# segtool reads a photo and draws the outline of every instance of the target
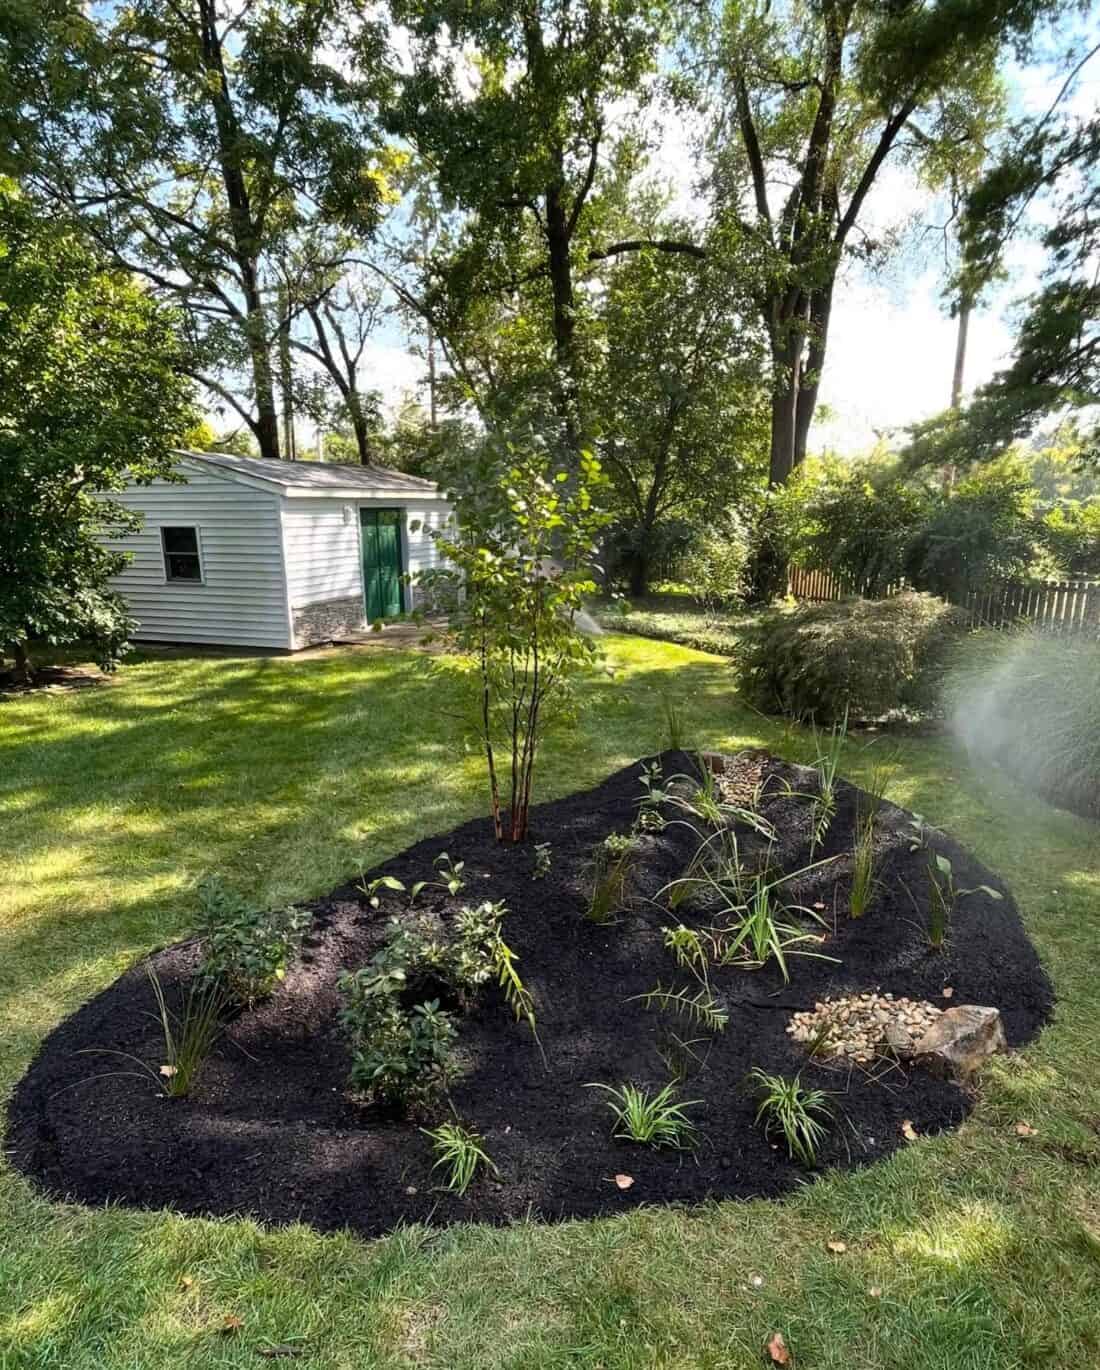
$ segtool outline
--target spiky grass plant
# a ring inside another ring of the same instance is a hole
[[[802,1086],[800,1074],[792,1078],[769,1074],[758,1067],[752,1070],[749,1077],[758,1100],[755,1122],[763,1125],[765,1136],[770,1138],[778,1133],[785,1141],[790,1158],[810,1168],[816,1166],[819,1149],[828,1136],[828,1123],[833,1117],[827,1093],[818,1089],[807,1089]]]
[[[664,724],[664,735],[667,748],[674,751],[683,751],[686,745],[686,727],[682,711],[671,693],[663,692],[661,696],[661,706]]]
[[[433,1129],[420,1129],[431,1140],[436,1158],[432,1171],[446,1167],[446,1188],[460,1195],[465,1194],[480,1166],[499,1174],[498,1168],[484,1149],[482,1136],[458,1123],[445,1123]]]
[[[132,1053],[105,1048],[92,1048],[90,1054],[115,1056],[132,1064],[134,1069],[107,1073],[122,1075],[130,1074],[150,1079],[166,1096],[178,1098],[187,1096],[224,1028],[223,1016],[231,1000],[231,995],[219,982],[194,978],[181,994],[179,1013],[170,1008],[164,987],[153,967],[147,963],[146,972],[152,988],[157,1012],[149,1014],[159,1025],[163,1042],[163,1061],[157,1066],[152,1065]]]
[[[844,716],[823,738],[814,726],[815,757],[813,765],[817,774],[818,786],[817,793],[811,798],[811,828],[810,859],[812,860],[817,849],[824,841],[836,812],[837,804],[837,778],[842,752],[847,736],[847,709]]]
[[[609,1096],[607,1103],[615,1117],[612,1137],[660,1148],[665,1147],[681,1150],[693,1149],[697,1138],[697,1128],[684,1111],[703,1102],[699,1100],[677,1101],[673,1084],[666,1085],[655,1094],[631,1084],[617,1088],[597,1082],[586,1087],[604,1090]]]
[[[849,897],[849,913],[852,918],[860,918],[867,912],[873,901],[879,884],[878,877],[879,860],[876,851],[876,843],[879,815],[896,768],[896,762],[892,757],[877,762],[872,771],[870,780],[857,806],[853,855],[852,879]]]
[[[779,902],[776,892],[777,882],[768,880],[764,874],[758,874],[753,880],[748,899],[740,911],[739,920],[720,935],[720,962],[724,965],[740,963],[751,969],[762,968],[774,959],[786,984],[790,979],[788,955],[814,956],[819,959],[836,960],[822,953],[806,950],[802,944],[809,942],[821,944],[821,934],[806,932],[785,918],[785,907]],[[800,911],[819,922],[818,914],[800,907]]]

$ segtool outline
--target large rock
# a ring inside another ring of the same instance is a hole
[[[995,1007],[960,1005],[945,1010],[914,1046],[913,1058],[940,1076],[952,1076],[959,1080],[968,1080],[992,1054],[1008,1049],[1001,1015]]]

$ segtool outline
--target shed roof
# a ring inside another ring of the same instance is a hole
[[[382,466],[306,461],[273,460],[222,453],[185,451],[179,454],[188,461],[211,466],[246,484],[261,482],[296,494],[394,497],[411,496],[440,498],[438,486],[433,482]]]

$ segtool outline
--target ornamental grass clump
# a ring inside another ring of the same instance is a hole
[[[628,1083],[618,1088],[596,1082],[588,1087],[605,1091],[609,1096],[607,1103],[615,1118],[612,1134],[615,1138],[652,1146],[657,1149],[665,1147],[680,1150],[693,1149],[697,1138],[697,1129],[685,1110],[700,1105],[701,1100],[677,1101],[674,1086],[669,1083],[655,1094]]]
[[[956,649],[943,688],[952,729],[975,759],[1000,766],[1052,802],[1090,817],[1100,817],[1100,641],[1084,633],[1061,635],[1027,630],[1014,633],[981,632],[969,635]]]
[[[833,1118],[826,1091],[804,1088],[799,1075],[792,1078],[769,1074],[759,1068],[754,1068],[749,1076],[758,1100],[756,1122],[763,1125],[765,1136],[780,1135],[786,1144],[789,1157],[810,1168],[816,1165],[820,1149],[828,1135],[828,1123]]]

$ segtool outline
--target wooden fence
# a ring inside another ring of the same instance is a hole
[[[975,626],[1005,628],[1026,624],[1054,633],[1067,634],[1082,633],[1100,638],[1100,581],[1047,581],[1025,582],[1002,581],[953,601],[966,611]],[[813,602],[835,601],[859,590],[844,588],[830,572],[791,567],[789,577],[789,591],[795,598]],[[886,587],[885,594],[892,594],[906,587],[901,583]]]

